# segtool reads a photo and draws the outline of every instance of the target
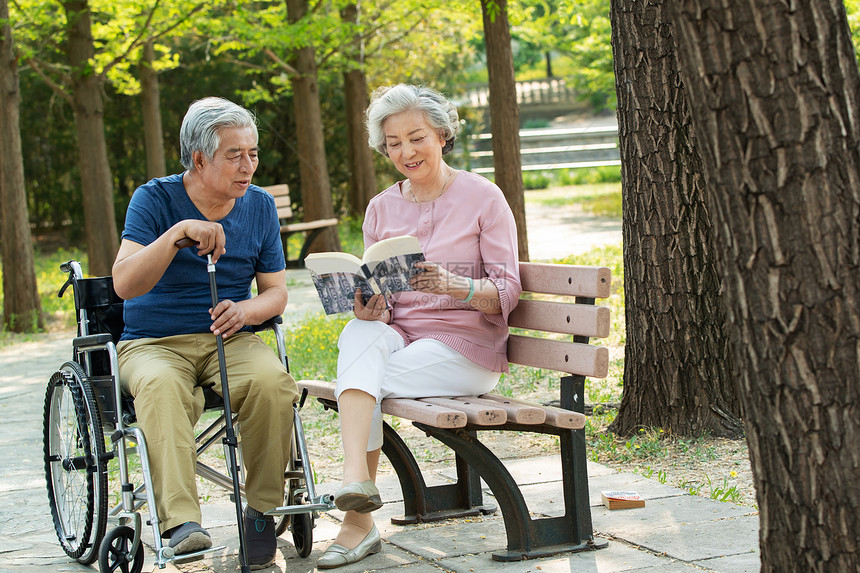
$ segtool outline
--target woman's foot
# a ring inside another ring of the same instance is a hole
[[[370,555],[381,551],[381,537],[377,529],[367,514],[358,514],[354,512],[348,512],[345,516],[343,524],[337,537],[318,561],[318,568],[323,569],[330,569],[357,562]]]
[[[368,513],[376,510],[383,506],[379,492],[372,480],[365,480],[367,481],[349,483],[337,491],[334,497],[334,502],[338,509],[345,511],[355,511],[359,513]]]

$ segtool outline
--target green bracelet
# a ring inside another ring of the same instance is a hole
[[[467,303],[472,299],[475,292],[475,287],[473,279],[470,277],[466,277],[469,282],[469,292],[466,298],[462,300],[463,303]]]

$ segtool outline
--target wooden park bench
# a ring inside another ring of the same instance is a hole
[[[609,360],[608,348],[589,344],[589,337],[607,338],[610,328],[610,308],[595,305],[595,299],[609,297],[611,276],[609,268],[535,263],[520,263],[523,296],[509,318],[508,358],[511,363],[561,372],[559,407],[545,406],[493,394],[450,398],[384,399],[381,411],[410,421],[416,427],[450,447],[455,453],[457,483],[427,486],[417,462],[402,438],[385,422],[383,451],[398,474],[404,501],[404,517],[391,519],[393,523],[406,524],[493,513],[496,507],[483,504],[481,478],[486,482],[502,511],[507,537],[507,549],[493,553],[493,560],[512,561],[607,546],[605,542],[593,538],[586,468],[584,397],[585,377],[607,377]],[[558,435],[563,476],[564,514],[558,517],[532,517],[519,487],[501,460],[477,438],[480,430],[497,430]],[[327,407],[336,409],[333,381],[300,380],[298,384]],[[524,331],[540,331],[539,337]]]
[[[304,260],[312,243],[317,236],[326,229],[337,225],[338,220],[333,218],[299,222],[293,221],[294,216],[291,205],[288,185],[284,184],[262,187],[274,197],[280,224],[280,231],[284,254],[287,266],[293,268],[299,268],[304,266]],[[288,239],[291,234],[308,232],[298,258],[291,260],[288,255]]]

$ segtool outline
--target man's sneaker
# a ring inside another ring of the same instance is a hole
[[[248,564],[252,570],[264,569],[274,563],[277,549],[274,518],[265,515],[249,506],[245,510],[244,523],[245,538]]]
[[[187,522],[175,528],[170,533],[170,537],[169,546],[174,549],[176,555],[181,555],[204,550],[212,547],[212,542],[209,533],[196,522]]]

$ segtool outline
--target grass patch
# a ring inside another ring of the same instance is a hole
[[[622,197],[620,183],[590,183],[572,186],[556,187],[548,189],[525,187],[530,191],[526,196],[527,203],[549,208],[556,207],[566,207],[572,205],[580,205],[583,210],[596,216],[622,219]]]

